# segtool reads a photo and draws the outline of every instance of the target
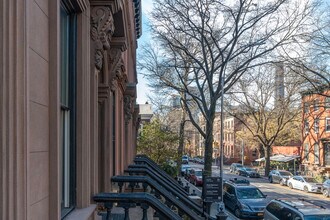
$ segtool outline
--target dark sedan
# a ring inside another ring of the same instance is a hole
[[[260,175],[255,169],[247,167],[243,167],[241,168],[240,168],[236,171],[238,175],[254,178],[260,178]]]
[[[227,208],[231,209],[238,218],[246,218],[259,219],[263,219],[264,215],[264,210],[267,204],[266,196],[256,187],[251,185],[247,182],[248,183],[242,183],[235,181],[228,181],[224,183],[224,203]]]
[[[322,186],[322,192],[324,196],[329,197],[330,195],[330,179],[329,179],[325,181]]]

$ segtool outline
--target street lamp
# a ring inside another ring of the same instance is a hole
[[[216,215],[217,219],[218,220],[223,220],[227,219],[228,216],[224,213],[225,207],[223,201],[223,159],[224,148],[223,144],[224,144],[223,140],[224,136],[223,132],[224,120],[223,122],[224,114],[223,116],[224,106],[224,79],[225,74],[223,72],[223,76],[221,78],[221,104],[220,109],[221,107],[220,117],[221,121],[220,134],[220,164],[219,162],[220,170],[221,189],[221,201],[218,205],[218,214]]]

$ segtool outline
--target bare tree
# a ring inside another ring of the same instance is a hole
[[[266,164],[265,169],[265,176],[268,176],[270,169],[271,146],[277,142],[287,142],[300,140],[301,128],[301,96],[300,98],[301,85],[304,79],[297,77],[295,73],[286,73],[284,79],[284,74],[276,75],[274,68],[278,71],[284,71],[283,67],[274,67],[274,65],[265,65],[245,74],[232,89],[236,92],[229,94],[229,98],[232,102],[236,102],[240,107],[240,111],[231,112],[247,129],[247,135],[252,139],[257,140],[262,146],[264,151]],[[282,77],[283,81],[275,77]],[[290,141],[286,138],[290,136]],[[294,133],[292,129],[296,129]]]
[[[213,129],[216,107],[222,91],[227,92],[240,78],[246,72],[252,68],[269,62],[276,54],[276,50],[283,47],[284,45],[298,43],[293,39],[300,35],[302,31],[306,31],[309,16],[313,11],[313,7],[309,1],[283,0],[262,1],[252,0],[227,1],[211,0],[194,0],[190,1],[172,0],[155,0],[153,10],[151,14],[151,27],[154,40],[162,49],[155,53],[149,53],[157,57],[157,71],[146,72],[150,77],[158,80],[163,84],[185,95],[190,98],[182,101],[191,121],[205,139],[205,170],[211,173],[213,133]],[[191,106],[197,106],[206,121],[206,128],[204,131],[191,112]],[[154,65],[150,62],[143,65],[147,66]],[[141,60],[141,62],[148,62],[148,60]],[[222,80],[225,80],[222,88]]]

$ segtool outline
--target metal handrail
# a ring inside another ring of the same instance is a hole
[[[169,193],[168,190],[171,186],[164,188],[155,181],[149,177],[147,176],[115,176],[111,178],[112,182],[123,183],[140,183],[147,184],[153,189],[159,192],[160,196],[161,195],[168,201],[188,216],[192,219],[204,219],[200,216],[204,214],[202,208],[197,206],[197,204],[193,203],[192,204],[190,199],[186,197],[181,197],[173,196],[175,195]],[[134,184],[130,184],[133,186],[134,188]]]
[[[180,187],[180,186],[177,181],[174,180],[173,177],[168,174],[163,170],[161,169],[157,163],[156,163],[151,159],[148,156],[144,155],[137,155],[134,160],[135,163],[138,164],[144,163],[148,165],[158,173],[168,179],[171,183],[172,184],[178,186],[176,187]]]
[[[152,195],[148,193],[100,193],[94,196],[93,195],[93,200],[98,203],[103,203],[108,204],[110,210],[107,210],[106,219],[110,219],[111,214],[111,210],[112,204],[109,205],[109,203],[131,203],[138,204],[142,203],[148,204],[148,205],[168,219],[178,220],[182,220],[182,218],[174,212],[167,206]]]
[[[143,173],[144,175],[148,175],[152,178],[154,179],[162,185],[165,184],[170,184],[172,188],[170,189],[174,188],[181,193],[185,195],[187,195],[188,194],[183,187],[179,184],[172,184],[172,181],[169,181],[168,179],[161,175],[149,166],[145,164],[134,164],[128,166],[128,169],[125,169],[124,172],[126,172],[130,174],[134,174],[134,173],[138,174]]]

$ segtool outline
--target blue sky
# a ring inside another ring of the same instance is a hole
[[[139,59],[138,55],[144,43],[150,40],[150,35],[148,31],[148,12],[151,11],[152,7],[152,0],[143,0],[142,2],[141,0],[142,8],[142,35],[138,40],[137,60],[138,59]],[[137,95],[137,103],[139,104],[143,104],[148,101],[147,94],[151,92],[149,88],[147,86],[147,80],[141,76],[138,71],[138,76]]]

